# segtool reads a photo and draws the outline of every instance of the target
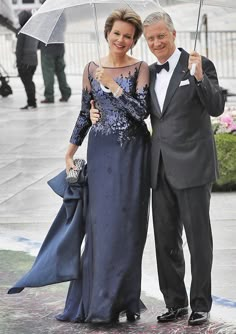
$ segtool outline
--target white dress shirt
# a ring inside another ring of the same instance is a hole
[[[176,48],[174,52],[171,56],[167,61],[169,62],[169,69],[168,73],[165,69],[162,69],[159,74],[158,72],[156,75],[155,90],[156,94],[160,107],[161,111],[162,111],[167,90],[171,77],[176,66],[179,60],[181,54],[180,50]],[[161,65],[161,63],[157,61],[157,64]]]

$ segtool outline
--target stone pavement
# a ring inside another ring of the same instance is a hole
[[[88,333],[133,333],[182,334],[207,333],[236,334],[236,248],[235,244],[236,230],[236,193],[213,193],[211,209],[212,227],[214,239],[214,259],[212,280],[213,304],[210,321],[207,325],[193,328],[187,326],[187,318],[172,324],[161,325],[156,322],[156,315],[165,310],[163,300],[158,288],[155,258],[153,233],[151,216],[147,242],[144,253],[143,266],[142,298],[148,310],[141,315],[141,319],[134,323],[127,323],[123,317],[118,325],[97,326],[66,323],[60,323],[53,317],[63,309],[68,283],[65,283],[37,289],[25,289],[20,295],[6,295],[8,288],[24,273],[29,269],[51,223],[61,204],[61,199],[54,194],[47,185],[47,180],[64,168],[64,155],[71,132],[79,111],[81,77],[70,77],[69,81],[73,90],[73,95],[68,103],[57,102],[60,97],[56,86],[56,103],[48,106],[40,105],[37,111],[20,111],[19,108],[25,104],[25,94],[19,78],[11,78],[10,83],[13,89],[13,95],[6,98],[0,97],[0,277],[0,334],[42,334],[55,333],[59,334]],[[186,287],[190,287],[190,270],[188,249],[185,244],[186,266]],[[38,102],[42,99],[43,85],[40,77],[36,77]],[[78,152],[79,157],[86,157],[86,140]]]

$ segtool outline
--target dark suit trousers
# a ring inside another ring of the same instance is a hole
[[[159,283],[167,308],[174,307],[183,307],[188,305],[188,300],[184,282],[185,269],[185,265],[182,244],[182,231],[184,226],[191,258],[191,267],[192,279],[190,291],[190,304],[193,311],[210,311],[212,302],[211,293],[212,243],[212,237],[209,214],[209,210],[211,191],[211,185],[209,184],[197,187],[179,190],[172,187],[167,179],[162,159],[158,177],[158,181],[157,188],[153,190],[152,195],[153,218],[154,226]]]

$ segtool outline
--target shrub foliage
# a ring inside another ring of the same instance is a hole
[[[215,135],[216,144],[219,164],[220,177],[213,186],[213,191],[231,191],[236,190],[236,135],[225,133],[220,133]]]

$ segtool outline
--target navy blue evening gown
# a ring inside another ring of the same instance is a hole
[[[79,146],[91,125],[89,116],[90,100],[93,99],[101,114],[101,119],[97,124],[92,126],[89,135],[87,158],[88,172],[89,205],[86,226],[87,241],[83,257],[80,279],[71,281],[64,311],[58,318],[62,320],[94,322],[111,322],[120,312],[125,311],[135,314],[140,314],[141,270],[141,261],[146,238],[148,222],[149,188],[149,155],[150,137],[144,119],[148,116],[147,105],[149,76],[147,63],[141,62],[121,68],[105,68],[118,84],[123,88],[124,92],[119,98],[115,98],[111,93],[104,93],[95,77],[95,71],[98,67],[94,62],[89,62],[84,71],[82,105],[70,142]]]
[[[70,142],[79,146],[90,129],[87,154],[88,205],[85,228],[85,246],[80,263],[78,277],[71,281],[63,313],[57,316],[57,319],[62,321],[103,323],[112,322],[123,312],[139,315],[140,311],[141,275],[141,262],[147,233],[150,189],[149,182],[149,158],[150,136],[144,120],[149,115],[147,106],[149,75],[148,64],[141,62],[121,68],[105,68],[124,91],[120,97],[116,98],[110,93],[104,92],[95,78],[95,72],[98,65],[91,61],[85,68],[83,79],[83,86],[81,110],[73,131]],[[92,98],[95,102],[96,108],[100,111],[101,117],[98,123],[92,126],[89,113]]]

